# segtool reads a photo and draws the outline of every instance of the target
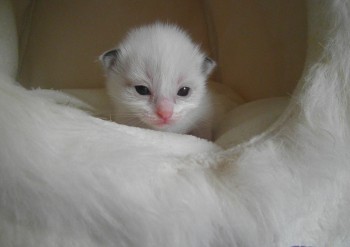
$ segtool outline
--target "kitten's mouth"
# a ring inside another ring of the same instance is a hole
[[[161,127],[171,125],[174,121],[171,119],[160,119],[156,121],[153,123],[156,127],[157,126]]]
[[[145,119],[145,121],[144,122],[149,125],[155,128],[160,129],[165,128],[169,126],[170,126],[176,122],[175,119]]]

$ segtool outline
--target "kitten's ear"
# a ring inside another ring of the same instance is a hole
[[[212,72],[212,70],[215,68],[216,64],[214,60],[213,60],[209,57],[205,57],[205,58],[202,64],[202,71],[206,77],[207,76]]]
[[[107,51],[100,56],[99,59],[106,70],[108,71],[114,68],[117,64],[120,53],[120,49],[115,49]]]

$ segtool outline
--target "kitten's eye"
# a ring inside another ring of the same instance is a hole
[[[138,94],[143,95],[149,95],[151,94],[150,90],[145,86],[140,85],[136,86],[135,85],[135,90],[136,90]]]
[[[178,96],[183,96],[183,97],[188,95],[188,94],[190,90],[190,88],[188,87],[183,87],[179,89],[177,93]]]

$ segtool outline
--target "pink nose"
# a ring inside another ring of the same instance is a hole
[[[170,119],[173,114],[173,109],[174,103],[168,99],[162,99],[157,102],[156,113],[161,119],[166,120]]]
[[[173,112],[172,110],[167,110],[160,108],[158,108],[157,111],[157,115],[161,118],[165,120],[169,119],[172,116]]]

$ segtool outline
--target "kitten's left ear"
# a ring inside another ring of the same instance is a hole
[[[99,58],[99,59],[104,67],[107,71],[114,68],[116,65],[117,67],[118,58],[120,54],[120,49],[114,49],[104,52]]]
[[[212,72],[212,70],[215,68],[216,64],[214,60],[213,60],[209,57],[205,57],[205,58],[202,64],[202,71],[206,77],[207,76]]]

